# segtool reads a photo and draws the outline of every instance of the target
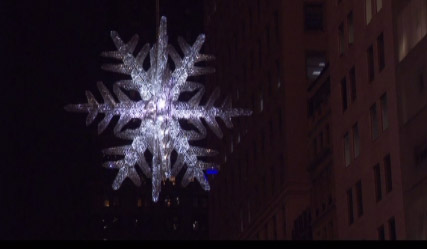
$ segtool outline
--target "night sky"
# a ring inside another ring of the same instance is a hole
[[[91,238],[87,227],[88,219],[92,212],[90,205],[95,193],[87,190],[102,177],[112,178],[107,187],[111,184],[116,172],[110,172],[101,166],[102,161],[101,150],[107,143],[97,133],[97,121],[88,127],[84,126],[86,115],[69,113],[64,110],[65,104],[86,102],[84,91],[91,90],[99,100],[100,96],[96,88],[96,82],[101,80],[110,86],[118,78],[113,74],[101,71],[100,65],[108,61],[100,56],[100,52],[115,49],[109,34],[109,30],[117,30],[126,41],[136,32],[140,37],[139,49],[146,41],[152,44],[155,39],[155,0],[117,2],[96,0],[92,1],[0,1],[0,30],[2,85],[3,119],[7,125],[2,130],[7,139],[2,139],[4,158],[0,172],[1,178],[0,201],[1,210],[0,221],[0,239],[80,239]],[[185,14],[185,5],[175,3],[179,1],[164,1],[161,4],[162,14],[168,14],[168,32],[172,43],[176,41],[176,36],[189,29],[195,36],[202,31],[203,23],[190,27],[178,23],[195,17]]]

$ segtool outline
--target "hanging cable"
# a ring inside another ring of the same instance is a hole
[[[159,13],[160,15],[159,11],[160,13],[159,4],[159,0],[156,0],[156,33],[158,36],[159,28],[159,19],[160,21]]]

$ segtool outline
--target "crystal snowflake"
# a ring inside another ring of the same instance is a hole
[[[133,141],[130,145],[111,148],[102,151],[107,155],[124,156],[120,160],[105,162],[105,167],[119,170],[113,184],[113,189],[117,190],[128,176],[138,186],[142,183],[135,167],[138,166],[146,177],[152,179],[152,198],[155,203],[158,199],[162,181],[176,176],[186,165],[186,170],[181,182],[184,187],[195,178],[205,190],[209,190],[210,186],[203,172],[210,169],[217,169],[218,165],[203,161],[199,157],[213,156],[217,153],[210,149],[193,146],[188,142],[204,139],[207,133],[206,129],[200,119],[204,119],[208,125],[217,136],[222,138],[223,134],[215,118],[221,118],[228,128],[232,128],[231,118],[244,115],[252,115],[250,110],[232,108],[230,98],[226,99],[220,108],[213,105],[219,96],[218,88],[213,92],[205,105],[199,105],[204,93],[204,85],[186,80],[191,76],[196,76],[214,72],[212,68],[194,66],[199,62],[213,60],[212,56],[199,53],[206,36],[200,34],[192,47],[181,38],[177,38],[183,54],[183,58],[168,42],[166,27],[166,17],[161,17],[157,43],[152,46],[146,43],[135,58],[133,54],[138,42],[138,36],[134,35],[128,43],[124,43],[117,32],[112,31],[111,36],[117,51],[103,52],[102,56],[121,60],[122,64],[113,64],[103,65],[102,69],[131,76],[131,79],[116,82],[113,86],[113,90],[118,102],[102,82],[98,82],[97,86],[105,102],[99,103],[90,91],[86,91],[87,103],[66,106],[66,110],[77,112],[87,112],[86,125],[92,124],[98,114],[105,114],[104,118],[98,125],[98,133],[102,134],[114,116],[120,117],[114,129],[114,134],[119,138]],[[137,101],[131,100],[122,89],[136,91],[140,94],[141,99]],[[142,122],[136,130],[123,127],[133,119],[138,119]],[[188,102],[178,101],[182,92],[195,92]],[[178,120],[187,120],[195,129],[183,129]],[[151,164],[147,162],[144,153],[148,150],[153,154]],[[150,68],[145,70],[143,65],[148,53],[150,60]],[[171,154],[175,150],[177,154],[175,162],[171,166]],[[168,67],[168,55],[172,60],[175,68]]]

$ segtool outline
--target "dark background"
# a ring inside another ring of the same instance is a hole
[[[2,96],[4,113],[2,116],[7,126],[2,129],[6,138],[2,139],[4,158],[1,168],[0,209],[0,239],[80,239],[91,238],[88,221],[94,210],[90,204],[95,194],[90,186],[102,177],[111,178],[110,183],[104,188],[110,188],[116,172],[111,172],[101,167],[101,149],[105,147],[105,141],[96,134],[97,121],[87,128],[85,124],[85,115],[65,112],[64,105],[72,103],[82,103],[86,101],[84,91],[89,89],[99,98],[95,82],[101,80],[110,86],[118,76],[100,70],[100,65],[107,61],[99,56],[101,52],[114,49],[109,32],[116,29],[126,42],[136,32],[140,37],[139,49],[146,42],[153,43],[155,39],[155,1],[94,1],[0,1],[0,44]],[[203,23],[191,21],[202,16],[202,1],[164,1],[160,3],[160,12],[168,17],[168,32],[171,43],[175,44],[177,35],[187,36],[193,42],[197,34],[203,31]],[[201,9],[198,13],[188,11],[188,5],[193,9]]]

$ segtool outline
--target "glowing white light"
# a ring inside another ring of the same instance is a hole
[[[104,167],[118,169],[118,173],[113,183],[113,189],[118,190],[125,178],[130,178],[138,187],[141,183],[141,179],[135,168],[137,164],[145,176],[152,179],[152,200],[157,203],[161,187],[161,182],[168,179],[173,181],[181,170],[186,169],[181,184],[185,186],[196,178],[205,190],[209,191],[210,187],[203,172],[208,169],[217,168],[216,164],[201,161],[198,157],[215,156],[216,152],[210,149],[193,146],[188,142],[204,139],[208,132],[200,119],[204,119],[210,128],[218,137],[222,138],[223,134],[215,118],[221,118],[228,128],[233,128],[231,118],[244,115],[249,116],[253,112],[249,110],[232,108],[230,98],[226,99],[219,108],[214,105],[219,95],[218,88],[213,92],[205,105],[199,105],[204,93],[204,88],[202,84],[187,81],[188,76],[197,76],[214,72],[212,68],[194,66],[199,62],[212,60],[213,56],[199,54],[206,36],[200,35],[192,46],[186,43],[182,38],[178,38],[178,42],[183,53],[183,57],[169,44],[166,31],[166,17],[161,17],[157,43],[151,47],[147,43],[135,57],[133,54],[139,39],[137,35],[133,36],[128,43],[124,43],[117,33],[112,31],[111,36],[117,50],[101,53],[105,57],[121,60],[122,64],[109,64],[102,66],[104,70],[129,75],[131,79],[116,82],[113,86],[113,91],[116,97],[117,101],[101,81],[97,85],[104,101],[100,104],[90,91],[85,92],[89,103],[66,106],[66,110],[87,113],[86,125],[91,124],[99,113],[105,114],[104,118],[98,125],[98,134],[102,133],[115,115],[120,117],[114,129],[114,134],[119,138],[133,142],[128,145],[115,147],[104,150],[105,155],[117,155],[125,157],[121,160],[105,162]],[[121,89],[137,91],[142,99],[134,102]],[[197,92],[188,102],[178,101],[181,92]],[[122,129],[133,119],[138,119],[142,122],[137,129]],[[185,118],[196,130],[184,130],[178,122]],[[150,58],[150,67],[147,71],[142,66],[148,54]],[[148,150],[153,155],[151,165],[146,160],[144,154]],[[174,150],[179,155],[172,166],[171,154]],[[172,59],[175,69],[171,70],[168,64],[168,56]]]
[[[321,71],[313,71],[312,75],[313,74],[315,76],[319,76],[321,73]]]

